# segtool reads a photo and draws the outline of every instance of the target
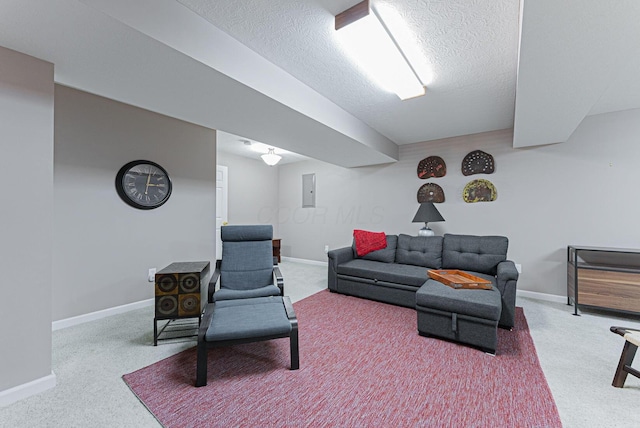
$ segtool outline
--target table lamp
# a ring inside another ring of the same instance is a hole
[[[419,230],[418,235],[421,236],[434,236],[434,232],[427,226],[428,221],[429,222],[445,221],[435,206],[433,202],[427,202],[425,203],[421,203],[419,208],[412,221],[413,222],[424,222],[425,226]]]

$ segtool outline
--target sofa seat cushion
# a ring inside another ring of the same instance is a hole
[[[496,321],[500,319],[502,305],[501,300],[501,295],[495,284],[495,280],[489,276],[472,273],[473,274],[493,281],[493,286],[491,290],[466,289],[455,289],[432,279],[430,279],[422,285],[416,294],[416,305],[432,309],[453,313],[461,314],[489,320]]]
[[[360,278],[368,279],[374,281],[381,281],[419,287],[428,279],[427,269],[423,267],[393,263],[387,263],[360,259],[357,259],[341,264],[337,268],[337,274]]]

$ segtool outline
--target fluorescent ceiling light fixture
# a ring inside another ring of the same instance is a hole
[[[425,94],[425,88],[394,39],[376,13],[369,5],[369,0],[365,0],[335,16],[335,28],[339,38],[346,49],[364,71],[379,85],[389,91],[395,93],[403,100],[423,95]]]
[[[277,164],[282,158],[282,157],[276,154],[275,153],[273,148],[269,148],[268,153],[261,155],[261,157],[266,164],[270,166],[273,166]]]

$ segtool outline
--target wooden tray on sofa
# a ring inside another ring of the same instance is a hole
[[[459,270],[429,270],[428,273],[431,278],[455,289],[483,289],[488,290],[492,289],[491,281],[489,281],[484,279]]]

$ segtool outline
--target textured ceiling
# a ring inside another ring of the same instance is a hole
[[[429,87],[425,96],[404,101],[375,87],[343,52],[333,32],[334,15],[356,4],[358,0],[6,0],[0,2],[0,45],[54,63],[55,82],[337,165],[352,167],[397,161],[398,145],[507,128],[514,128],[514,148],[565,142],[586,116],[640,107],[640,24],[640,3],[636,0],[519,0],[370,0],[393,32],[401,39],[407,32],[419,48],[410,58]]]
[[[385,1],[379,0],[372,3],[383,17],[393,18],[388,9],[393,8],[404,24],[404,30],[413,35],[420,50],[413,63],[428,87],[426,96],[402,102],[395,94],[380,90],[364,75],[343,51],[335,37],[334,16],[357,2],[352,0],[247,0],[241,1],[178,0],[183,4],[268,60],[277,65],[398,144],[404,144],[511,127],[513,123],[518,43],[518,2],[511,0]]]

